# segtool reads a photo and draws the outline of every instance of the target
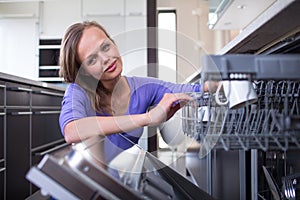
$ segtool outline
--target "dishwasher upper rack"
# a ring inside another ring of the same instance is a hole
[[[300,54],[280,54],[264,55],[242,54],[227,54],[225,55],[209,55],[203,56],[201,62],[202,66],[201,79],[204,80],[227,80],[240,79],[263,80],[300,80]]]
[[[252,81],[258,96],[258,101],[254,104],[248,105],[239,109],[232,110],[225,106],[218,106],[215,101],[214,94],[210,93],[197,93],[195,100],[182,107],[182,124],[183,132],[193,138],[208,150],[214,148],[222,148],[226,150],[239,149],[247,150],[250,149],[275,150],[300,149],[300,81],[280,80],[281,81],[271,80],[263,81]]]

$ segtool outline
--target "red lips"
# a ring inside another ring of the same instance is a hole
[[[114,61],[113,63],[106,68],[105,72],[111,72],[115,70],[117,66],[116,62],[118,61]]]

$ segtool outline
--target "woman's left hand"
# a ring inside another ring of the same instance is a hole
[[[218,88],[219,82],[217,81],[206,81],[204,84],[204,91],[206,92],[210,92],[212,93],[216,92],[217,88]]]
[[[182,93],[178,93],[174,94],[170,93],[166,93],[157,106],[152,109],[147,113],[149,118],[150,118],[150,123],[147,125],[157,125],[169,119],[182,107],[189,101],[193,98],[186,94]]]

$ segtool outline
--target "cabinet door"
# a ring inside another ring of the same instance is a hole
[[[1,29],[0,36],[0,71],[6,73],[27,78],[31,79],[35,79],[38,77],[37,64],[37,50],[38,38],[37,36],[38,32],[38,28],[37,24],[38,20],[35,18],[6,18],[0,20],[0,25]]]
[[[5,157],[4,153],[5,151],[4,134],[5,134],[4,129],[4,120],[5,114],[3,109],[0,109],[0,199],[6,199],[4,195],[5,194],[4,192],[5,180],[4,182],[5,175],[4,177],[5,171]]]
[[[0,81],[0,108],[4,108],[4,97],[5,99],[4,93],[6,86],[4,82]]]
[[[147,76],[147,38],[146,17],[144,16],[125,16],[125,27],[126,31],[122,32],[120,35],[116,35],[114,39],[115,39],[122,57],[124,67],[123,71],[125,75],[134,76],[140,76],[144,77]]]
[[[11,1],[9,2],[1,1],[0,12],[0,16],[4,18],[10,18],[8,17],[15,18],[20,18],[25,17],[23,18],[30,17],[37,17],[39,14],[38,10],[39,6],[39,3],[37,2],[25,2],[17,1],[13,2]]]
[[[61,104],[64,93],[63,91],[59,92],[59,91],[41,88],[37,88],[33,87],[32,90],[32,106],[33,108],[42,107],[45,109],[50,108],[48,107],[58,110],[60,110],[61,106]]]
[[[4,154],[5,151],[4,150],[5,146],[4,141],[4,133],[5,135],[4,127],[4,123],[5,113],[3,109],[0,109],[0,162],[3,158],[4,160],[5,155]],[[0,170],[1,172],[1,168],[0,166]]]
[[[62,38],[64,33],[68,26],[69,26],[73,23],[81,20],[81,0],[52,0],[50,1],[44,1],[42,2],[41,27],[40,38],[47,39],[47,38],[58,39]]]
[[[0,109],[0,199],[6,199],[5,196],[4,190],[5,186],[5,175],[4,177],[5,171],[5,157],[4,153],[5,151],[4,134],[5,134],[4,129],[4,123],[5,113],[3,109]]]
[[[116,15],[124,15],[124,0],[109,0],[111,1],[103,0],[83,0],[83,16],[85,17],[89,16],[102,15],[109,15],[111,16]]]
[[[128,16],[139,16],[144,15],[144,17],[147,13],[146,12],[146,0],[125,0],[125,15]]]
[[[31,91],[32,91],[30,87],[25,85],[12,83],[6,83],[6,106],[9,107],[28,107],[29,109],[30,103],[30,95]]]
[[[54,143],[59,140],[63,140],[63,137],[60,130],[59,123],[59,117],[60,111],[54,110],[41,110],[39,111],[34,111],[32,117],[32,148],[33,148],[49,144]]]
[[[5,186],[5,173],[4,162],[3,160],[0,164],[1,164],[0,167],[0,199],[6,199],[4,190]]]
[[[26,180],[25,176],[27,172],[30,167],[30,126],[31,114],[28,110],[17,109],[13,110],[7,110],[7,116],[6,126],[7,136],[6,143],[7,141],[6,154],[6,195],[7,199],[24,199],[30,195],[30,183]]]
[[[84,20],[93,21],[95,21],[102,25],[111,37],[115,40],[115,37],[125,32],[125,17],[123,16],[112,16],[98,15],[90,15],[84,17]],[[117,40],[116,42],[118,42]]]

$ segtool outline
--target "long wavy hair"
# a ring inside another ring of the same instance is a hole
[[[61,44],[60,55],[59,60],[60,68],[59,75],[63,78],[66,83],[76,83],[80,85],[86,91],[89,98],[91,102],[92,107],[98,112],[103,112],[104,103],[100,100],[109,92],[103,85],[100,80],[98,80],[91,76],[84,74],[82,74],[80,68],[82,63],[80,62],[79,57],[77,53],[77,49],[79,41],[81,38],[84,30],[90,27],[96,27],[102,30],[109,39],[111,39],[109,35],[103,26],[94,21],[83,21],[85,22],[76,23],[70,26],[66,31]]]

